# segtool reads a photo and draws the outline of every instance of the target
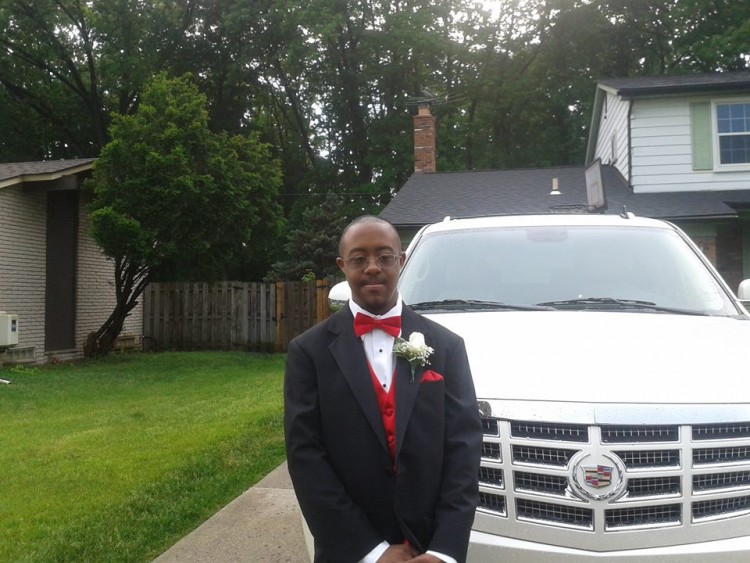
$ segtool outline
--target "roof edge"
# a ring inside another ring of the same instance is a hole
[[[627,98],[635,98],[665,95],[702,94],[715,92],[719,93],[732,92],[745,92],[750,91],[750,81],[745,82],[698,84],[682,84],[647,86],[629,86],[619,87],[605,84],[602,84],[610,89],[616,91],[619,96]]]
[[[23,174],[0,181],[0,189],[27,182],[33,182],[57,180],[65,176],[68,176],[84,172],[93,168],[96,159],[92,159],[91,161],[52,172]]]

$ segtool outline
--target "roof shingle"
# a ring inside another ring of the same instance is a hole
[[[419,226],[440,221],[446,217],[471,217],[504,214],[546,213],[562,210],[569,206],[586,206],[585,165],[536,169],[478,171],[413,174],[379,216],[398,226]],[[602,175],[608,206],[608,213],[621,213],[624,208],[638,215],[667,219],[706,218],[729,218],[737,216],[737,208],[750,206],[750,190],[634,194],[621,174],[612,166],[602,165]],[[553,178],[558,178],[560,195],[551,195]]]
[[[697,93],[731,91],[744,91],[750,89],[750,71],[740,71],[738,72],[713,73],[664,76],[648,76],[625,78],[602,79],[598,81],[599,85],[611,88],[616,91],[618,95],[625,97],[633,97],[664,94]]]

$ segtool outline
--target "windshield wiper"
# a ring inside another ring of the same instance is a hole
[[[701,311],[669,307],[658,306],[655,302],[629,299],[618,299],[607,297],[589,297],[583,298],[553,301],[538,303],[539,306],[547,306],[557,308],[585,308],[589,305],[606,308],[611,307],[621,309],[635,309],[687,315],[708,316],[705,312]]]
[[[414,310],[420,311],[429,310],[529,310],[553,310],[555,307],[546,306],[542,304],[538,305],[512,304],[492,301],[478,300],[454,299],[445,299],[445,300],[421,302],[408,305]]]

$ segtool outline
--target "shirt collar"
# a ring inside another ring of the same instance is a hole
[[[397,292],[397,301],[395,306],[384,314],[382,315],[375,315],[365,310],[358,305],[350,298],[349,301],[349,307],[354,317],[358,312],[368,316],[379,319],[388,318],[395,316],[400,316],[402,312],[402,301],[400,292]]]

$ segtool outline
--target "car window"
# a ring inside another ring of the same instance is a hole
[[[506,303],[532,305],[553,301],[592,298],[647,301],[660,306],[708,313],[733,315],[738,313],[726,293],[690,246],[675,232],[665,228],[600,226],[582,226],[560,227],[536,226],[529,227],[469,229],[425,234],[414,249],[402,273],[399,289],[406,302],[411,304],[425,302],[458,299],[496,301]]]

